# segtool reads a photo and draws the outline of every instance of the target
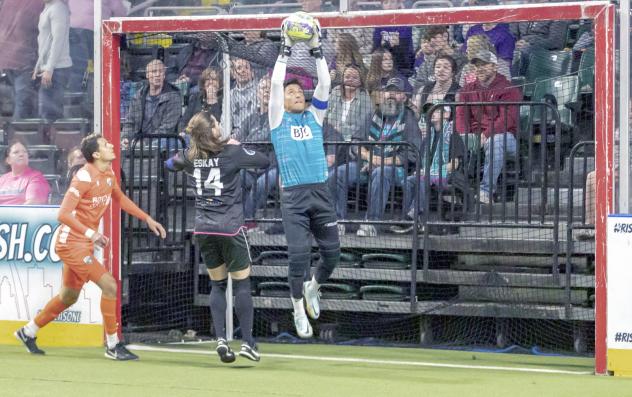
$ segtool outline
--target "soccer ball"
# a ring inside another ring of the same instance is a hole
[[[304,12],[297,12],[284,19],[283,28],[288,37],[295,42],[309,41],[316,32],[317,21],[312,16]]]

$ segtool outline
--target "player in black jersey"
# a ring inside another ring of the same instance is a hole
[[[213,116],[206,112],[201,112],[192,117],[186,129],[191,138],[190,147],[187,151],[181,151],[166,162],[167,168],[173,171],[185,171],[189,177],[189,183],[193,185],[196,195],[195,237],[210,277],[212,286],[210,301],[210,306],[213,323],[218,339],[217,351],[222,362],[234,362],[235,355],[226,341],[225,328],[227,276],[229,272],[233,283],[233,290],[235,298],[235,308],[242,332],[242,342],[240,355],[254,361],[259,361],[259,354],[252,335],[253,317],[253,306],[249,276],[251,260],[247,239],[245,234],[240,171],[243,169],[268,167],[269,161],[266,155],[243,148],[237,140],[222,138],[219,124]]]

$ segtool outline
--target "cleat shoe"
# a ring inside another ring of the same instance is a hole
[[[138,356],[128,350],[122,342],[119,342],[114,348],[110,349],[106,347],[105,356],[107,358],[120,361],[138,360],[139,358]]]
[[[241,351],[240,349],[239,355],[248,359],[256,362],[260,361],[260,355],[258,351],[258,348],[256,344],[251,345],[247,343],[243,343],[241,346]]]
[[[41,355],[45,355],[45,352],[37,347],[36,341],[37,337],[30,337],[24,332],[24,328],[21,328],[14,332],[14,336],[21,342],[23,343],[29,353],[34,354]]]
[[[293,314],[294,322],[298,336],[304,339],[311,338],[313,334],[312,328],[307,317],[304,313],[298,315],[295,313]]]
[[[231,363],[235,361],[236,357],[234,353],[230,347],[225,339],[219,338],[217,342],[216,352],[219,354],[220,360],[224,363]]]
[[[320,308],[319,304],[321,295],[319,289],[313,288],[311,282],[304,282],[303,287],[303,295],[305,299],[306,310],[309,317],[315,320],[319,318],[320,312]]]

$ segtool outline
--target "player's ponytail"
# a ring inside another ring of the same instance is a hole
[[[194,115],[189,122],[186,131],[191,137],[190,147],[187,153],[189,159],[202,158],[208,158],[210,153],[219,153],[228,141],[228,138],[222,138],[219,124],[215,118],[208,112],[203,111]]]

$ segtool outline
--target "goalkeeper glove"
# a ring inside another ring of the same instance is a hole
[[[314,19],[314,33],[311,39],[307,43],[310,50],[310,54],[315,58],[322,58],[323,54],[321,42],[321,30],[320,25],[317,19]]]
[[[281,41],[280,54],[289,57],[291,56],[291,48],[294,44],[293,40],[288,36],[287,31],[287,18],[283,20],[281,27]]]

